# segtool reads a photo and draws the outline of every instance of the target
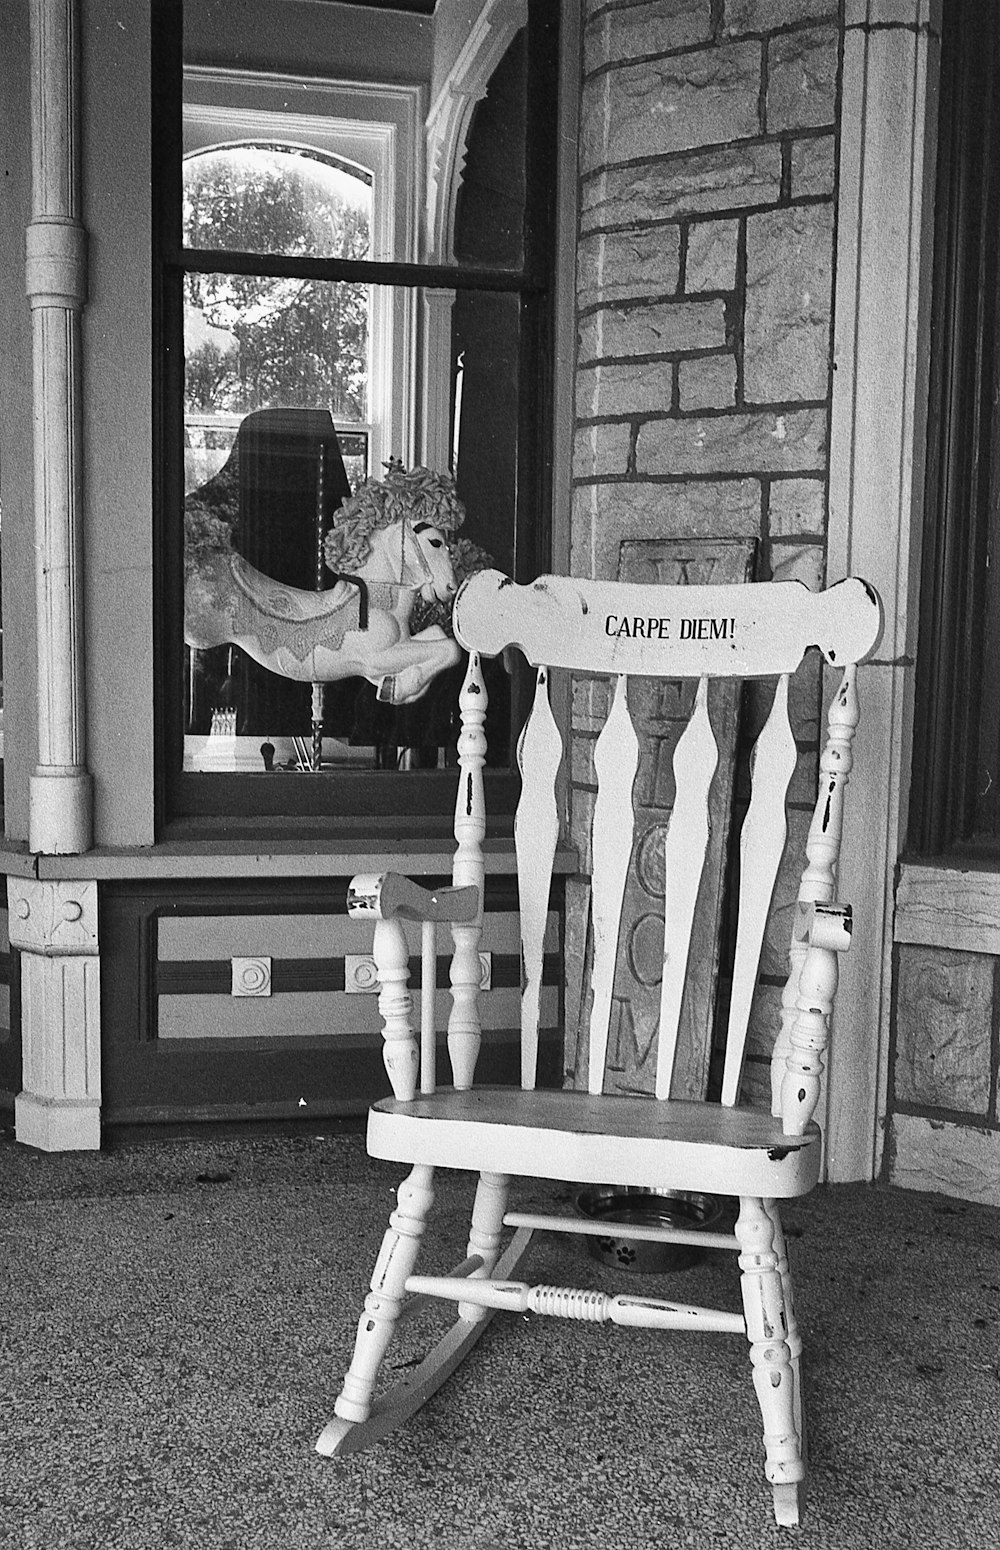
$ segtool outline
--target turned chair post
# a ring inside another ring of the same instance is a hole
[[[487,695],[478,653],[471,653],[459,700],[461,731],[458,739],[459,777],[454,826],[456,849],[453,865],[453,886],[473,886],[479,889],[479,909],[474,920],[452,925],[454,948],[450,971],[452,1001],[447,1038],[454,1087],[461,1090],[472,1088],[481,1041],[481,1028],[478,1005],[481,970],[479,948],[482,926],[482,900],[485,878],[483,845],[486,829],[485,803],[482,772],[487,752],[484,726],[487,707]]]

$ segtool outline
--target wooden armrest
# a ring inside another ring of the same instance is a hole
[[[853,921],[851,905],[838,903],[799,903],[793,932],[794,940],[839,953],[847,951],[850,946]]]
[[[381,874],[356,874],[350,882],[347,897],[348,914],[354,918],[387,920],[393,918],[452,923],[474,921],[479,911],[480,891],[476,886],[448,887],[432,890],[425,888],[399,873],[386,872]]]

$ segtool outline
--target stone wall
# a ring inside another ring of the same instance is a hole
[[[1000,882],[993,872],[903,865],[897,894],[894,1038],[887,1100],[885,1173],[893,1183],[994,1204],[1000,1199],[1000,907]]]
[[[837,0],[585,0],[577,292],[578,324],[571,546],[573,574],[614,578],[642,542],[658,546],[699,541],[701,556],[740,540],[754,543],[756,579],[797,577],[816,587],[825,577],[839,22]],[[782,946],[760,987],[748,1085],[759,1092],[784,970],[788,909],[798,878],[788,875],[779,885]],[[595,734],[591,693],[577,684],[574,696],[573,837],[588,868],[587,834],[593,787],[587,749]],[[796,707],[803,823],[815,789],[819,673]],[[636,941],[640,977],[659,976]],[[638,1054],[615,1049],[614,1034],[608,1064],[626,1064]],[[579,921],[570,920],[570,941],[582,940]]]

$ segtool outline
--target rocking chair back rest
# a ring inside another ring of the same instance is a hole
[[[534,1087],[545,928],[559,823],[555,784],[564,750],[548,697],[550,667],[610,675],[615,684],[612,707],[595,746],[596,793],[591,841],[593,958],[588,1058],[588,1091],[602,1091],[621,916],[634,838],[632,790],[639,762],[639,744],[628,709],[628,676],[697,680],[693,714],[674,752],[675,802],[664,838],[665,918],[655,1096],[669,1097],[696,904],[709,840],[709,793],[719,753],[709,718],[709,683],[714,678],[777,677],[773,704],[752,756],[752,791],[740,836],[739,903],[722,1102],[735,1106],[767,918],[786,841],[786,796],[798,755],[788,712],[788,679],[814,644],[844,675],[831,707],[820,763],[820,790],[809,832],[772,1071],[772,1108],[789,1134],[802,1134],[817,1102],[827,1019],[836,985],[836,952],[850,938],[847,911],[815,921],[834,900],[844,801],[858,716],[855,666],[874,651],[882,631],[881,602],[869,586],[854,577],[816,595],[797,582],[701,587],[663,587],[543,577],[530,586],[517,586],[497,571],[484,571],[466,581],[455,604],[454,635],[472,655],[461,702],[463,728],[459,746],[462,781],[456,815],[456,884],[481,881],[483,714],[485,699],[477,657],[517,646],[537,670],[535,698],[517,749],[523,788],[515,822],[523,958],[522,1087]],[[454,1004],[448,1048],[467,1062],[455,1085],[471,1085],[475,1052],[475,926],[455,926]]]

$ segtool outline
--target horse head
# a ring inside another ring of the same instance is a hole
[[[457,584],[447,540],[441,530],[426,522],[421,521],[411,525],[405,524],[403,541],[404,579],[415,583],[420,596],[427,602],[448,601],[455,595]]]

